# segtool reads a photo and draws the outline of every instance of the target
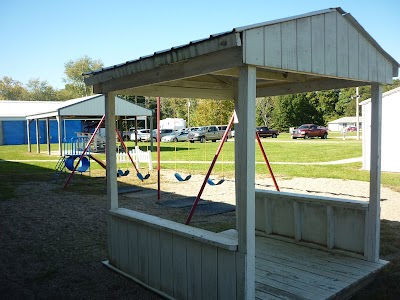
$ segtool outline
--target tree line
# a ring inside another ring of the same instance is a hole
[[[286,130],[291,127],[296,127],[305,123],[314,123],[320,125],[326,125],[330,121],[347,116],[356,116],[356,92],[355,88],[338,89],[280,96],[262,97],[256,99],[256,126],[265,126],[281,130]],[[84,78],[82,74],[102,68],[104,63],[100,60],[94,60],[87,56],[84,56],[75,60],[69,60],[64,64],[66,77],[62,79],[65,84],[64,89],[57,89],[53,87],[46,81],[42,81],[38,78],[30,79],[26,85],[18,81],[6,76],[0,79],[0,100],[25,100],[62,101],[92,95],[92,87],[84,85]],[[184,118],[189,126],[199,126],[213,124],[227,124],[234,110],[234,102],[230,100],[220,100],[183,98],[161,98],[160,118]],[[149,109],[156,111],[156,98],[139,96],[120,96],[120,97]],[[359,87],[360,102],[371,97],[370,86]],[[400,86],[400,80],[396,79],[391,85],[383,85],[383,92]]]

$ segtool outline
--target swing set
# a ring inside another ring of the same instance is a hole
[[[176,171],[174,174],[175,178],[180,182],[184,182],[190,180],[192,175],[190,174],[189,173],[186,177],[182,177],[182,175]],[[188,147],[187,151],[189,164],[189,169],[191,168],[190,151],[190,143],[188,139],[187,144],[188,142]],[[177,151],[177,142],[175,139],[174,144],[175,142],[174,148],[175,146],[175,170],[177,170],[177,162],[176,164],[177,159],[176,155]]]
[[[210,179],[211,173],[224,144],[227,139],[229,131],[232,126],[235,116],[235,112],[234,112],[225,131],[223,136],[214,156],[213,160],[205,177],[199,192],[188,216],[185,223],[187,225],[189,225],[197,206],[205,187],[206,183],[213,185],[217,185],[221,184],[226,180],[222,179],[215,183]],[[266,163],[274,183],[276,190],[280,191],[278,186],[274,175],[271,168],[265,152],[258,134],[256,131],[256,138],[258,142],[261,151],[263,155],[264,160]]]
[[[88,142],[85,148],[79,158],[68,178],[65,184],[64,185],[63,189],[66,189],[67,186],[73,177],[75,172],[76,172],[81,161],[90,147],[90,146],[104,121],[105,121],[105,116],[104,114],[100,121]],[[118,129],[116,129],[116,133],[119,140],[124,149],[128,156],[132,164],[136,171],[137,176],[142,182],[150,177],[149,173],[144,176],[141,174],[131,156],[126,145],[125,144]],[[117,172],[117,176],[127,176],[129,173],[129,169],[124,172],[122,170],[118,170]]]

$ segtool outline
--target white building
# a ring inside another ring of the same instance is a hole
[[[181,118],[165,118],[167,119],[160,120],[160,129],[170,129],[177,130],[186,128],[186,120],[185,120]]]
[[[400,160],[399,153],[400,149],[397,134],[398,124],[397,115],[400,110],[400,87],[382,94],[382,123],[381,146],[381,170],[389,172],[400,172]],[[359,104],[362,105],[363,138],[362,153],[363,161],[362,169],[370,170],[370,159],[371,147],[370,143],[371,139],[371,99],[367,99]]]
[[[328,129],[331,131],[342,131],[343,128],[346,128],[350,126],[357,126],[357,118],[355,117],[343,117],[329,122],[328,123]],[[362,126],[362,119],[361,118],[359,119],[360,129]]]

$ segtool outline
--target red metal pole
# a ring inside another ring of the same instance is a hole
[[[222,148],[228,136],[229,132],[234,120],[234,112],[233,114],[226,129],[219,146],[216,152],[212,162],[204,180],[200,190],[192,207],[189,215],[187,219],[185,225],[189,225],[191,219],[194,213],[201,196],[207,182],[211,173]]]
[[[84,150],[80,156],[77,163],[74,168],[72,172],[69,176],[63,188],[64,189],[65,189],[72,178],[82,159],[89,148],[94,138],[101,126],[105,119],[105,115],[103,115],[102,119],[101,119],[89,141]],[[65,156],[65,153],[64,154]]]
[[[157,170],[158,196],[158,200],[162,199],[161,198],[160,176],[160,138],[160,97],[157,97]]]
[[[270,165],[263,147],[259,136],[258,132],[256,132],[256,138],[259,145],[259,146],[264,158],[264,160],[266,163],[269,170],[270,174],[272,178],[277,191],[280,191],[274,175],[272,169]]]

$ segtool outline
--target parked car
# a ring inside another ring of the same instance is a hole
[[[164,136],[172,134],[175,131],[172,129],[161,129],[160,132],[160,138],[164,137]],[[154,129],[153,132],[153,139],[156,140],[157,140],[157,129]]]
[[[163,136],[161,139],[162,142],[180,142],[187,141],[188,132],[184,131],[176,131],[171,134]]]
[[[218,129],[223,132],[223,134],[225,133],[226,129],[228,126],[229,125],[217,125]],[[232,130],[230,129],[228,133],[228,138],[232,138]]]
[[[270,129],[266,126],[259,126],[261,127],[256,127],[256,130],[260,138],[264,138],[268,137],[277,138],[277,137],[279,134],[278,130],[272,130]]]
[[[208,140],[214,141],[222,139],[224,133],[225,132],[220,130],[217,126],[213,125],[209,126],[206,126],[200,127],[195,131],[190,131],[188,135],[188,139],[192,144],[196,141],[200,141],[202,143]]]
[[[355,126],[349,126],[345,129],[349,132],[352,132],[357,131],[357,127]]]
[[[138,141],[149,141],[150,139],[150,129],[139,129],[137,132],[137,137]],[[134,133],[132,133],[129,139],[134,141],[136,137],[135,138],[136,134]]]
[[[293,139],[302,138],[306,139],[310,138],[319,137],[322,139],[327,139],[328,135],[328,129],[325,127],[320,126],[313,124],[304,124],[299,127],[293,131],[291,135]]]

